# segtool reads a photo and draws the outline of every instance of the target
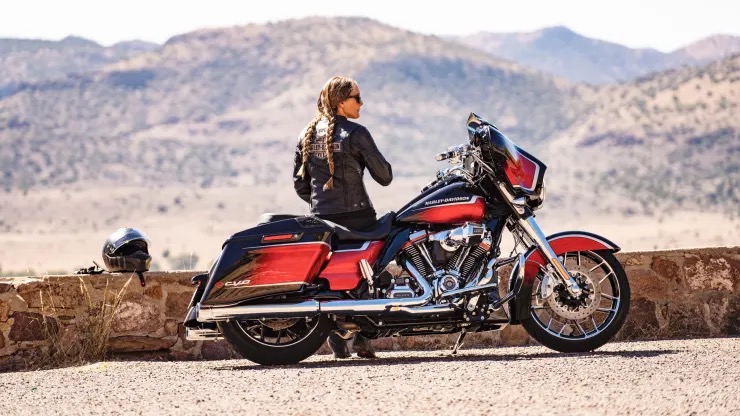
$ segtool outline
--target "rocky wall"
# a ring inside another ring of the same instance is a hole
[[[193,290],[190,279],[196,272],[151,272],[146,275],[146,286],[142,287],[135,275],[114,274],[0,278],[0,371],[28,368],[39,362],[66,364],[71,356],[96,358],[105,352],[122,357],[158,359],[209,359],[237,357],[224,341],[193,342],[185,340],[182,322]],[[625,266],[632,291],[632,302],[628,319],[616,339],[625,340],[740,335],[740,247],[620,253],[617,258]],[[448,348],[454,343],[455,335],[379,339],[373,342],[378,350]],[[509,326],[502,331],[468,335],[465,346],[518,345],[534,343],[520,326]]]

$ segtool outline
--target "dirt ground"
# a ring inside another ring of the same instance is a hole
[[[610,343],[590,354],[562,354],[540,347],[517,347],[461,350],[457,357],[446,351],[408,351],[382,352],[376,360],[351,359],[338,361],[327,355],[317,355],[298,365],[265,367],[243,360],[177,362],[105,362],[67,369],[1,374],[0,383],[0,415],[54,414],[152,414],[214,415],[229,414],[330,415],[334,414],[367,415],[487,415],[504,413],[514,415],[686,415],[691,414],[736,415],[740,413],[740,400],[737,383],[740,378],[740,341],[736,338]]]

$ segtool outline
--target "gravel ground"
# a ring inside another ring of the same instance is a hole
[[[315,356],[298,366],[262,367],[245,360],[182,362],[104,362],[81,367],[0,375],[0,415],[97,414],[325,414],[375,415],[490,414],[651,414],[740,414],[740,338],[611,343],[590,354],[565,355],[540,347],[499,348],[462,350],[455,358],[444,351],[384,352],[378,360],[351,359],[338,361],[327,355]]]

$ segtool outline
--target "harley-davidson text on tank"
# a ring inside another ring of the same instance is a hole
[[[440,199],[436,200],[427,201],[423,204],[426,206],[454,203],[461,202],[467,202],[469,201],[474,197],[470,196],[465,196],[463,197],[456,197]]]

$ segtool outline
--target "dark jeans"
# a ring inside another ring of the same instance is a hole
[[[362,210],[333,214],[317,215],[317,217],[330,221],[356,231],[364,231],[372,228],[377,223],[376,213],[373,208],[367,208]]]

